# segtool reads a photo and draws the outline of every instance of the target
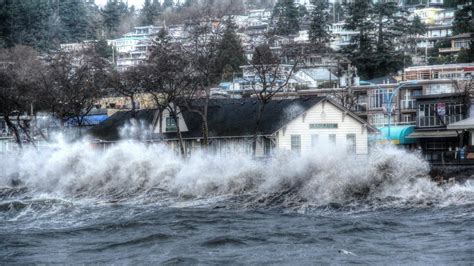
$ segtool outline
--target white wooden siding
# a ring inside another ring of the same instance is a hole
[[[161,126],[162,131],[161,132],[166,133],[166,118],[171,116],[168,110],[166,109],[162,112],[162,116],[161,125],[160,124],[159,126],[159,121],[155,128],[154,133],[160,133],[160,127]],[[178,116],[179,127],[181,132],[187,132],[188,130],[188,129],[181,114],[179,113]],[[178,111],[179,112],[179,108]]]
[[[347,134],[355,134],[356,138],[356,154],[368,154],[368,137],[367,130],[362,123],[350,116],[346,114],[343,119],[344,112],[327,101],[326,103],[319,103],[308,110],[304,116],[301,116],[290,122],[286,127],[281,129],[278,133],[278,148],[291,150],[291,135],[301,135],[301,153],[309,152],[312,148],[311,143],[311,134],[319,134],[319,143],[323,143],[329,141],[329,134],[336,134],[336,146],[347,146],[346,140]],[[338,124],[338,129],[310,129],[309,125],[316,123],[325,123]]]

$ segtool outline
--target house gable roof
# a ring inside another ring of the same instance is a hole
[[[252,136],[255,134],[257,118],[261,104],[259,100],[255,98],[247,99],[228,99],[210,100],[208,110],[208,117],[209,137],[225,137]],[[260,126],[258,131],[258,135],[271,135],[283,126],[305,112],[310,108],[324,99],[324,97],[305,97],[305,98],[273,100],[266,104],[263,111]],[[202,138],[202,133],[201,118],[197,113],[189,111],[183,106],[181,106],[183,117],[188,128],[188,132],[182,132],[183,138]],[[165,133],[164,138],[176,138],[176,133]],[[202,101],[195,101],[193,108],[200,108],[202,105]]]
[[[110,116],[109,118],[98,125],[92,128],[89,132],[92,136],[101,140],[109,141],[113,141],[121,139],[120,133],[120,129],[126,126],[132,118],[132,111],[119,111]],[[136,111],[135,119],[145,124],[152,125],[153,121],[156,111],[156,109],[145,109]]]
[[[255,134],[257,117],[261,104],[259,100],[255,98],[248,99],[211,99],[209,103],[208,115],[209,138],[222,137],[249,137]],[[273,100],[266,104],[262,114],[261,123],[259,128],[258,135],[268,136],[273,134],[286,125],[309,110],[312,107],[321,102],[326,101],[336,106],[348,115],[352,117],[372,131],[378,131],[363,120],[345,108],[334,102],[324,97],[313,97],[315,96],[292,99]],[[119,131],[121,127],[125,126],[131,118],[131,112],[118,112],[105,121],[91,130],[92,135],[102,140],[107,140],[111,141],[120,139]],[[202,138],[202,120],[198,113],[190,111],[185,106],[180,106],[182,116],[189,131],[182,132],[183,139],[191,139]],[[156,109],[141,110],[136,113],[136,119],[146,124],[152,124],[156,113]],[[176,139],[178,135],[174,132],[167,132],[155,138]],[[202,108],[204,101],[194,101],[192,108],[197,109]]]

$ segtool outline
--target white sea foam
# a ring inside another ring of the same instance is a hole
[[[189,158],[183,159],[165,145],[159,144],[148,145],[143,143],[128,141],[121,142],[107,149],[94,148],[87,140],[73,143],[67,143],[59,140],[50,149],[38,151],[27,149],[20,154],[4,158],[0,163],[0,187],[10,187],[13,179],[18,179],[33,197],[46,194],[52,197],[102,199],[154,198],[158,195],[183,199],[197,199],[227,196],[240,196],[249,204],[272,204],[318,206],[336,202],[341,203],[357,200],[387,199],[398,202],[412,202],[427,201],[443,204],[462,204],[474,202],[474,186],[468,182],[463,185],[458,184],[447,187],[440,187],[428,178],[429,165],[417,154],[408,152],[392,147],[381,147],[376,149],[366,158],[357,157],[346,153],[344,149],[330,148],[322,148],[301,156],[283,151],[276,153],[273,158],[265,160],[255,160],[241,152],[235,151],[223,155],[201,152],[196,152]]]

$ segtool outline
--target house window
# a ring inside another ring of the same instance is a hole
[[[318,145],[319,139],[319,135],[317,134],[312,134],[311,137],[311,147],[314,148]]]
[[[176,122],[174,118],[170,117],[167,117],[166,120],[166,131],[168,132],[175,131],[177,130],[176,126]]]
[[[329,141],[334,144],[336,144],[336,135],[334,134],[329,134]]]
[[[407,124],[415,122],[413,120],[413,118],[411,114],[410,114],[403,114],[402,117],[402,122]]]
[[[264,138],[264,155],[270,155],[273,149],[273,143],[272,139],[268,138]]]
[[[291,135],[291,150],[299,154],[301,153],[301,135]]]
[[[347,151],[350,153],[355,153],[356,151],[356,135],[354,134],[348,134],[346,135],[346,139]]]

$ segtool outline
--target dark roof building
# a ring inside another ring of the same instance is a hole
[[[295,99],[270,100],[264,107],[257,98],[237,99],[211,99],[208,106],[208,121],[209,145],[213,150],[225,152],[237,148],[247,151],[252,150],[251,145],[253,137],[257,134],[258,138],[255,156],[262,156],[269,155],[273,149],[291,150],[297,153],[307,152],[320,145],[336,145],[345,147],[357,154],[368,154],[368,134],[379,131],[356,115],[332,100],[325,97],[304,97]],[[173,149],[182,143],[186,154],[191,153],[200,147],[203,138],[202,129],[202,119],[196,111],[203,107],[203,100],[193,101],[191,107],[179,106],[178,122],[174,120],[166,109],[160,113],[157,109],[141,110],[135,113],[135,121],[132,117],[131,112],[118,112],[102,123],[91,130],[91,134],[102,141],[115,141],[129,137],[152,141],[165,140]],[[181,132],[184,142],[178,142],[177,123]],[[257,129],[257,119],[262,109],[260,124]],[[136,124],[140,130],[135,130],[130,124]]]
[[[209,137],[234,137],[253,136],[255,132],[258,112],[262,105],[260,101],[255,98],[247,99],[214,99],[210,100],[208,110],[208,117]],[[258,135],[270,135],[317,103],[326,98],[323,97],[305,97],[305,98],[274,100],[265,105],[261,120],[260,130]],[[108,119],[91,130],[91,134],[95,137],[102,140],[111,141],[120,140],[119,130],[128,124],[132,117],[131,111],[124,111],[122,112],[117,112]],[[187,127],[187,131],[182,133],[183,138],[202,138],[202,120],[198,113],[188,110],[185,106],[180,106],[181,112]],[[135,119],[145,124],[152,125],[157,114],[157,109],[138,110],[135,115]],[[164,132],[161,137],[167,139],[174,139],[178,137],[175,132]],[[192,108],[197,109],[203,106],[203,101],[194,101]],[[152,138],[160,138],[160,136],[155,134]]]

